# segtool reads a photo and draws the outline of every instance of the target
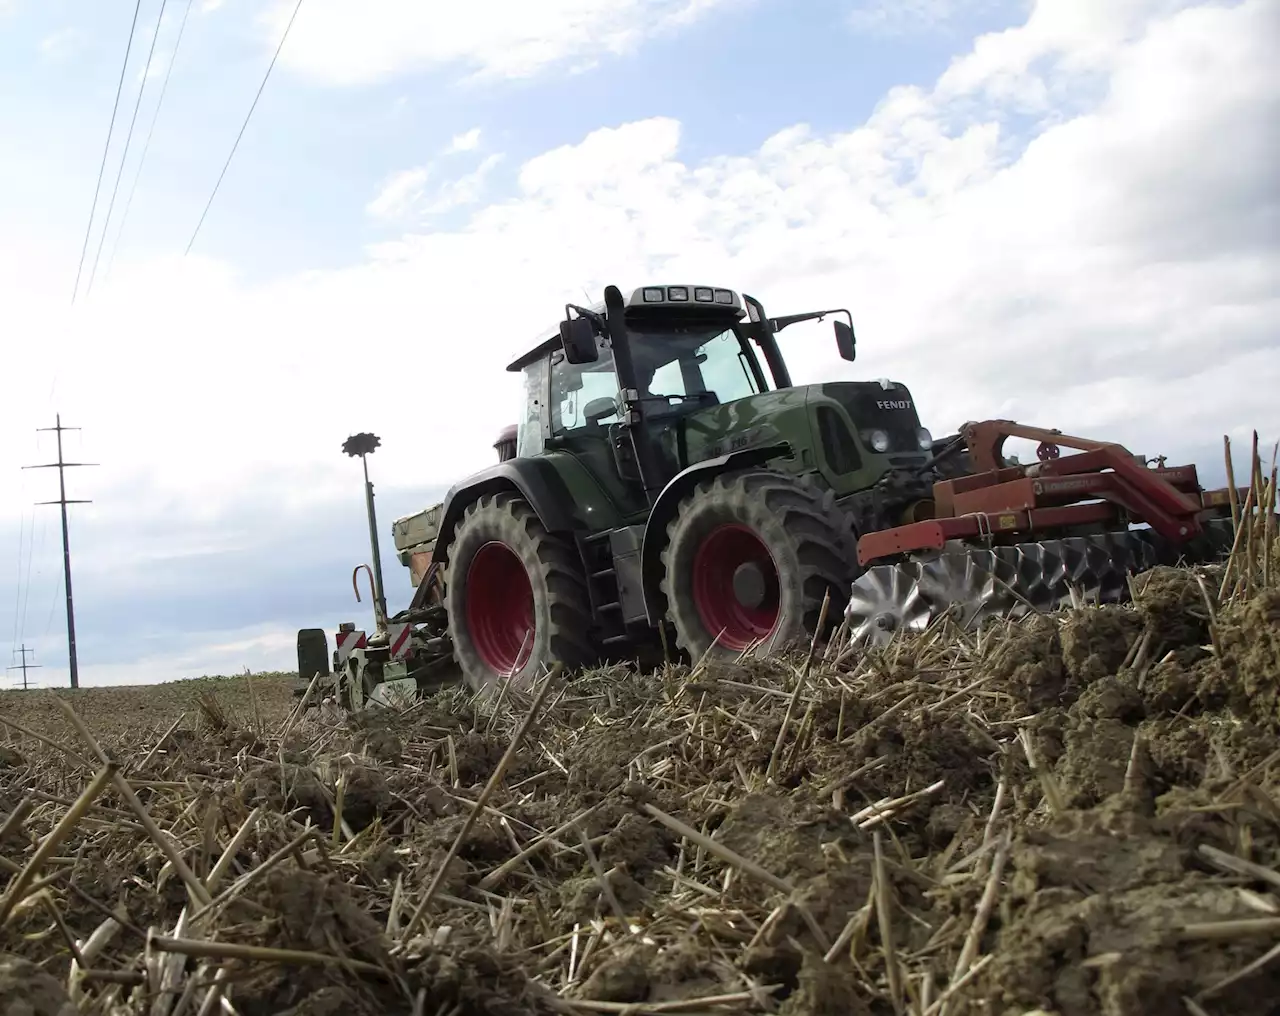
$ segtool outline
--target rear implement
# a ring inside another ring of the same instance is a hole
[[[1148,461],[1113,443],[1077,437],[1003,420],[969,423],[938,456],[967,456],[966,469],[933,483],[932,518],[861,535],[857,545],[858,564],[864,570],[854,582],[845,617],[854,641],[882,645],[898,630],[921,630],[944,612],[965,629],[977,628],[987,617],[1051,611],[1076,601],[1121,602],[1129,596],[1129,577],[1160,564],[1206,563],[1230,553],[1234,536],[1231,489],[1203,490],[1195,466],[1164,467],[1163,460]],[[1012,466],[1003,456],[1003,446],[1008,437],[1039,441],[1036,464]],[[1247,491],[1237,490],[1234,501],[1243,501]],[[1076,452],[1063,457],[1063,446]]]

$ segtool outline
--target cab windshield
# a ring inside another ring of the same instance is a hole
[[[709,406],[729,403],[761,392],[746,342],[732,326],[704,325],[656,328],[628,327],[628,336],[640,394],[645,400],[645,415],[651,418],[671,417]],[[551,430],[559,433],[619,422],[615,406],[619,388],[612,351],[603,344],[598,362],[582,365],[569,364],[561,351],[552,355]]]
[[[760,391],[742,341],[733,327],[691,328],[655,331],[629,329],[632,354],[641,395],[660,399],[664,397],[674,406],[723,404],[756,394]],[[660,403],[649,403],[654,410],[663,411]]]

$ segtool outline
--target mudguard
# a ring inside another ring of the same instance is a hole
[[[641,563],[644,603],[649,625],[656,626],[663,616],[661,590],[661,554],[665,545],[667,527],[676,515],[680,501],[699,483],[718,474],[761,465],[771,460],[790,454],[790,446],[783,443],[737,450],[724,455],[694,463],[681,471],[665,485],[655,501],[645,528],[641,552]]]
[[[483,469],[450,488],[443,502],[442,515],[432,559],[434,563],[445,564],[452,538],[467,506],[483,496],[506,490],[515,491],[527,500],[549,531],[567,533],[576,529],[570,493],[556,470],[538,459],[526,457],[511,459]]]

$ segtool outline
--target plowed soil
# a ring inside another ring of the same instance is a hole
[[[283,731],[291,704],[285,679],[229,680],[146,691],[59,692],[98,743],[96,747],[46,692],[0,696],[0,735],[0,876],[7,885],[0,936],[0,1013],[201,1013],[278,1014],[361,1014],[740,1013],[949,1016],[1255,1016],[1280,1010],[1280,589],[1217,603],[1218,573],[1162,569],[1136,579],[1137,603],[994,624],[975,637],[937,629],[873,652],[821,650],[818,657],[638,674],[621,667],[557,680],[503,773],[497,773],[533,698],[511,690],[498,701],[453,690],[410,708],[329,720],[313,712]],[[69,808],[104,766],[99,750],[120,767],[81,815]]]

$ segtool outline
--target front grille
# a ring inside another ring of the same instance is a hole
[[[823,394],[839,402],[847,410],[860,436],[874,430],[883,430],[889,437],[889,453],[919,452],[919,420],[910,391],[904,385],[886,388],[877,382],[841,382],[822,385]]]

